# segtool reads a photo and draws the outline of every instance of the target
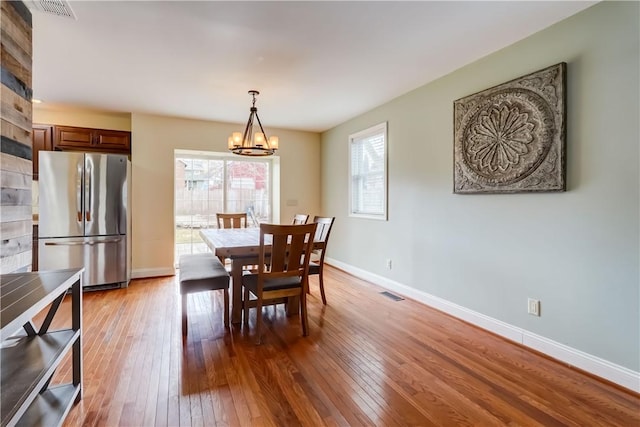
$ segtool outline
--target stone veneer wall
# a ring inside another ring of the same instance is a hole
[[[1,37],[1,54],[0,131],[1,135],[0,182],[1,192],[0,215],[0,273],[31,271],[32,249],[32,201],[31,197],[32,177],[32,142],[31,138],[32,120],[32,14],[21,1],[2,1],[0,17]]]

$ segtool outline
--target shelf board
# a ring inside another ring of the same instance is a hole
[[[61,360],[76,340],[80,338],[80,331],[67,330],[53,331],[41,336],[24,337],[4,342],[5,347],[0,350],[0,363],[2,367],[0,385],[2,391],[0,412],[2,426],[9,425],[12,420],[19,419],[26,410],[28,405],[44,386]]]
[[[0,293],[2,297],[0,301],[0,340],[3,341],[19,331],[22,326],[69,288],[80,278],[84,269],[66,269],[38,272],[6,274],[1,276],[0,287]]]
[[[39,394],[20,420],[20,426],[37,426],[48,427],[61,426],[80,391],[80,387],[69,384],[51,387],[41,394]]]

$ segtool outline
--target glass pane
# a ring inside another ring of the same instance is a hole
[[[209,228],[217,228],[216,217],[216,213],[224,212],[224,160],[218,160],[210,159],[208,162],[209,169],[208,178],[208,197],[207,195],[208,205],[206,227]]]
[[[199,230],[208,227],[210,223],[215,226],[215,219],[210,219],[210,210],[209,191],[210,175],[215,171],[208,160],[178,157],[175,162],[175,215],[176,229],[175,233],[176,259],[182,254],[206,252],[208,249],[200,237]],[[218,160],[219,169],[223,169],[223,162]],[[219,177],[223,174],[218,172]]]
[[[260,222],[268,222],[271,218],[269,182],[270,182],[269,172],[269,163],[264,162],[246,161],[234,161],[227,161],[227,201],[226,212],[247,212],[250,218],[254,218]],[[248,224],[252,225],[252,221],[250,219]]]

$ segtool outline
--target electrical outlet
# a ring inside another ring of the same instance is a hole
[[[528,301],[528,314],[536,316],[540,316],[540,301],[535,299],[529,298]]]
[[[386,261],[386,265],[387,269],[391,270],[392,268],[392,261],[391,259],[387,259]]]

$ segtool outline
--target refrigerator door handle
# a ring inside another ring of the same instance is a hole
[[[92,222],[91,216],[92,202],[93,196],[91,187],[93,170],[92,164],[90,158],[86,158],[85,175],[85,218],[86,222]],[[88,229],[89,227],[84,228]]]
[[[82,209],[82,180],[83,168],[82,164],[78,163],[77,168],[77,175],[76,179],[77,187],[76,197],[77,215],[77,221],[81,224],[83,220]]]
[[[92,246],[97,244],[112,243],[117,243],[121,241],[121,238],[115,238],[111,239],[107,239],[95,241],[84,241],[62,242],[45,242],[45,246],[71,246],[84,245],[88,245]]]

